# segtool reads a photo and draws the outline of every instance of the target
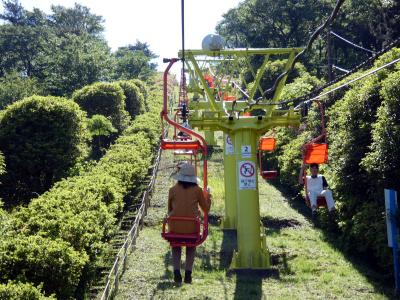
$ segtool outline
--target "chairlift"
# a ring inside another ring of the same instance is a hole
[[[303,163],[308,165],[313,164],[324,164],[328,162],[328,149],[327,136],[325,127],[324,114],[324,109],[322,104],[320,101],[316,101],[320,110],[321,114],[321,134],[307,143],[303,147],[303,151],[302,155]],[[305,193],[305,200],[308,207],[311,207],[310,200],[308,195],[307,184],[307,171],[305,167],[303,174],[303,178]],[[326,200],[324,196],[317,196],[317,207],[327,207]]]
[[[265,180],[269,180],[274,179],[278,176],[278,171],[274,170],[265,170],[263,166],[262,159],[262,153],[265,152],[271,152],[275,150],[276,146],[276,139],[273,137],[261,137],[259,141],[258,153],[260,169],[260,174]]]

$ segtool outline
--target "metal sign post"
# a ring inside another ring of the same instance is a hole
[[[393,251],[394,274],[395,278],[395,285],[396,295],[399,291],[400,277],[400,273],[398,253],[398,234],[397,221],[396,219],[398,206],[397,205],[397,192],[394,190],[386,189],[384,190],[385,198],[386,217],[387,229],[388,243],[389,247],[392,247]]]

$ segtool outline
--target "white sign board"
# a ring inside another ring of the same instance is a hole
[[[254,162],[250,161],[241,161],[239,162],[238,163],[238,172],[239,186],[239,190],[249,189],[254,190],[256,189],[256,167]]]
[[[242,158],[250,158],[252,153],[251,152],[251,145],[243,145],[241,148],[241,154]]]
[[[229,135],[226,134],[225,137],[225,154],[228,155],[233,155],[234,153],[234,147],[231,139],[230,139]]]

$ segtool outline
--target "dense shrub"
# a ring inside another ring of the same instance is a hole
[[[386,243],[385,214],[383,199],[383,187],[400,188],[398,181],[400,166],[400,154],[399,150],[400,140],[400,90],[399,86],[400,76],[400,63],[380,71],[375,75],[353,84],[347,89],[342,89],[327,101],[327,124],[329,148],[329,164],[323,166],[322,170],[326,175],[330,185],[333,189],[335,198],[339,211],[340,240],[344,249],[354,252],[361,253],[385,269],[390,270],[391,259],[389,250]],[[297,185],[297,176],[301,160],[301,147],[305,140],[315,136],[319,130],[318,122],[321,116],[312,108],[307,118],[307,125],[302,125],[297,137],[294,131],[286,129],[277,132],[278,142],[277,158],[280,164],[281,176],[281,182],[299,191],[301,187]],[[400,49],[395,48],[380,57],[374,64],[374,68],[385,64],[399,57]],[[285,87],[286,93],[291,94],[290,84]],[[355,78],[364,72],[360,72],[350,76]],[[339,82],[334,85],[338,86],[344,82]],[[298,88],[291,91],[303,90]],[[328,104],[334,102],[330,108]]]
[[[92,145],[91,150],[92,148],[91,158],[98,159],[103,155],[106,148],[108,148],[112,140],[113,136],[117,131],[112,125],[111,121],[106,118],[105,116],[101,115],[94,115],[89,119],[87,123],[88,129],[92,138]]]
[[[0,115],[0,147],[5,157],[7,172],[1,179],[2,183],[1,191],[5,201],[11,202],[29,200],[36,193],[40,194],[51,187],[53,183],[68,174],[68,170],[78,162],[86,153],[87,132],[85,119],[86,115],[77,104],[63,98],[53,97],[32,96],[8,106]]]
[[[78,285],[82,270],[88,260],[87,255],[83,252],[76,251],[66,242],[60,239],[51,239],[42,237],[37,235],[27,236],[23,234],[15,234],[12,238],[0,240],[0,272],[2,280],[22,280],[32,282],[36,285],[43,283],[44,290],[57,293],[58,297],[65,299],[74,292],[74,286]]]
[[[126,109],[132,118],[142,113],[146,110],[144,97],[140,89],[136,84],[131,81],[119,81],[118,83],[123,90],[125,97],[125,105]]]
[[[54,296],[47,297],[42,294],[41,289],[36,287],[29,283],[23,283],[10,281],[6,284],[0,284],[0,299],[15,300],[48,300],[55,299]]]
[[[74,92],[72,97],[75,102],[79,104],[82,109],[86,111],[89,117],[98,114],[103,115],[110,119],[114,127],[121,131],[127,127],[128,115],[125,109],[125,97],[122,89],[117,83],[96,83],[91,85],[83,87],[83,88]]]
[[[81,297],[80,290],[93,278],[94,270],[109,246],[107,242],[117,229],[117,216],[123,210],[124,196],[135,189],[147,178],[148,170],[151,165],[155,146],[158,140],[159,128],[153,118],[160,117],[154,112],[149,112],[150,117],[138,116],[133,123],[115,142],[95,166],[85,173],[57,182],[52,189],[30,203],[28,207],[22,208],[12,214],[12,220],[4,217],[1,226],[5,228],[3,233],[8,236],[0,243],[0,281],[15,280],[23,280],[35,283],[44,282],[43,288],[46,293],[56,293],[57,299],[67,299],[73,297]],[[149,96],[152,110],[159,110],[160,94]],[[142,132],[140,128],[148,128]]]
[[[149,95],[149,92],[147,86],[145,82],[139,79],[130,79],[129,82],[135,84],[140,90],[144,98],[145,102],[146,102]]]
[[[372,143],[369,151],[362,161],[362,165],[368,172],[370,176],[375,178],[377,186],[395,189],[400,191],[400,185],[399,181],[400,175],[400,90],[400,71],[388,74],[388,78],[384,80],[380,94],[382,95],[383,102],[378,111],[378,120],[373,124],[372,135]]]

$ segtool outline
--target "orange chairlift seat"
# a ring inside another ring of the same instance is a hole
[[[324,164],[328,162],[328,150],[327,137],[325,127],[324,114],[324,110],[323,106],[320,101],[316,101],[320,109],[321,115],[322,129],[322,133],[317,137],[313,139],[308,143],[303,146],[303,164]],[[308,170],[304,169],[303,178],[305,193],[305,199],[307,206],[311,207],[310,200],[308,195],[307,184],[306,175],[307,177],[307,171]],[[317,196],[317,207],[327,207],[326,199],[322,196]]]
[[[267,180],[274,179],[278,176],[278,172],[275,170],[264,170],[262,162],[262,152],[266,151],[271,152],[275,150],[276,146],[276,139],[272,137],[261,137],[259,141],[258,153],[259,159],[260,170],[260,174],[263,178]]]
[[[208,235],[208,215],[205,211],[202,222],[201,217],[177,216],[171,216],[166,218],[163,223],[161,236],[170,243],[172,247],[183,246],[194,247],[204,242]],[[188,151],[196,155],[200,150],[203,154],[203,191],[208,197],[207,188],[207,144],[201,135],[189,128],[186,128],[176,122],[176,120],[171,120],[168,115],[167,105],[168,101],[167,85],[168,79],[168,72],[177,59],[171,59],[164,73],[164,78],[163,109],[161,113],[162,118],[176,129],[181,131],[189,136],[189,139],[171,140],[163,138],[161,141],[161,147],[163,150]],[[194,222],[196,229],[194,233],[184,234],[182,233],[170,232],[167,225],[169,221],[178,222]]]

